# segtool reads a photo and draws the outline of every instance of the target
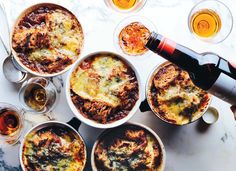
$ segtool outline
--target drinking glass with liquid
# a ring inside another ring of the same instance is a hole
[[[226,39],[231,32],[232,31],[233,23],[233,18],[231,13],[229,9],[226,5],[219,1],[215,0],[206,0],[198,3],[193,7],[189,15],[188,19],[188,23],[190,31],[198,38],[204,41],[211,43],[217,43],[221,42]]]
[[[0,139],[1,143],[13,144],[17,143],[19,139],[23,129],[24,121],[24,116],[22,111],[16,107],[10,104],[0,102]]]
[[[104,0],[105,4],[110,8],[118,12],[127,13],[132,12],[136,12],[140,10],[145,4],[147,0]]]
[[[58,97],[58,93],[56,88],[52,82],[48,79],[41,77],[34,77],[25,82],[22,86],[19,92],[19,99],[24,111],[28,113],[46,113],[50,111],[55,107]]]

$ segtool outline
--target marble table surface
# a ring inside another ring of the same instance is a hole
[[[81,56],[98,51],[110,51],[117,52],[113,42],[113,37],[114,31],[118,23],[126,17],[135,15],[140,16],[144,16],[154,23],[159,33],[166,36],[179,43],[189,47],[199,52],[212,51],[226,58],[236,58],[236,26],[233,30],[229,37],[223,42],[219,44],[211,44],[205,43],[194,38],[188,30],[187,21],[188,15],[192,7],[199,0],[148,0],[143,9],[136,13],[124,14],[118,13],[110,9],[104,4],[104,0],[50,0],[50,2],[55,2],[63,5],[75,13],[82,25],[85,33],[85,45]],[[166,166],[165,171],[223,171],[231,171],[235,170],[236,146],[236,123],[234,120],[228,104],[214,97],[210,106],[216,107],[220,114],[219,120],[213,125],[203,130],[201,126],[201,120],[188,125],[180,127],[170,125],[165,123],[159,119],[151,112],[143,112],[138,111],[130,121],[144,124],[153,129],[161,138],[165,146],[167,155]],[[65,100],[65,91],[61,92],[58,106],[50,114],[44,115],[38,115],[26,114],[27,123],[24,131],[26,131],[35,124],[43,122],[47,120],[54,119],[65,122],[69,121],[74,115],[68,106]],[[0,101],[10,103],[15,105],[19,105],[18,92],[21,85],[12,84],[5,79],[2,70],[2,63],[7,54],[0,44]],[[19,143],[14,146],[9,146],[0,144],[0,171],[14,171],[21,170],[19,163]],[[145,91],[145,83],[150,72],[154,67],[165,60],[153,54],[152,56],[135,58],[130,57],[128,60],[135,65],[141,77],[142,85],[142,99],[145,98],[144,89]],[[1,0],[6,8],[10,27],[22,10],[31,5],[38,2],[46,2],[37,0]],[[86,141],[88,152],[88,162],[85,170],[91,170],[89,158],[92,146],[97,137],[103,130],[93,128],[84,124],[78,130]],[[236,0],[223,0],[231,10],[236,18]],[[1,33],[6,39],[9,35],[2,33],[5,27],[0,20],[1,28]],[[62,77],[64,81],[67,76],[67,72]]]

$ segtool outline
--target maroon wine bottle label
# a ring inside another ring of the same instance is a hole
[[[164,52],[169,53],[167,54],[172,55],[174,52],[176,48],[176,43],[173,41],[167,38],[163,38],[159,45],[158,44],[159,53]]]
[[[235,80],[232,78],[223,73],[221,73],[219,77],[214,84],[208,91],[212,94],[221,99],[233,105],[236,105],[236,80]]]

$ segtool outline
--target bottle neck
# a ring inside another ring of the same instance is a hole
[[[199,61],[201,57],[201,54],[199,54],[191,50],[190,49],[178,44],[171,40],[166,38],[159,34],[152,32],[151,36],[150,36],[148,41],[146,45],[147,48],[154,52],[158,54],[169,61],[176,64],[176,65],[185,70],[191,72],[195,70],[199,65]]]
[[[154,52],[158,54],[166,53],[167,54],[172,55],[176,47],[176,43],[166,38],[161,35],[154,32],[152,32],[150,37],[149,37],[148,41],[146,45],[147,48]]]

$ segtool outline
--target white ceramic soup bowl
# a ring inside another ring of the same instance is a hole
[[[66,83],[66,97],[70,108],[77,118],[79,119],[86,124],[91,126],[93,127],[105,129],[108,128],[116,127],[125,123],[126,122],[135,114],[139,107],[141,102],[141,92],[140,77],[136,69],[135,68],[128,60],[121,56],[112,52],[97,52],[90,54],[79,60],[78,60],[69,72]],[[139,92],[138,99],[133,107],[131,111],[129,111],[128,115],[123,118],[119,120],[114,121],[110,123],[103,124],[95,121],[91,119],[85,117],[76,107],[72,101],[71,97],[70,86],[70,79],[72,74],[80,64],[82,62],[86,59],[96,55],[102,56],[100,55],[114,56],[123,61],[134,71],[138,84]]]
[[[156,139],[159,145],[161,153],[161,159],[160,164],[157,171],[164,171],[165,167],[166,159],[166,153],[165,148],[162,141],[158,135],[150,128],[142,124],[138,123],[135,123],[129,122],[125,124],[120,126],[121,127],[111,128],[113,129],[108,129],[101,133],[95,142],[92,149],[91,156],[91,162],[92,170],[94,171],[98,171],[97,166],[96,168],[95,158],[94,153],[95,155],[95,150],[99,142],[105,137],[107,137],[107,134],[116,129],[122,128],[124,126],[135,126],[142,129],[146,131]]]
[[[66,67],[62,70],[58,72],[54,73],[45,73],[45,74],[35,71],[34,71],[27,67],[21,62],[19,57],[17,53],[13,48],[13,36],[15,28],[20,22],[23,18],[23,17],[36,9],[40,8],[41,7],[46,7],[50,6],[52,7],[56,7],[63,10],[67,12],[76,19],[82,30],[82,35],[83,39],[82,46],[80,50],[81,51],[79,56],[78,57],[78,58],[74,63],[81,57],[82,49],[83,51],[84,38],[83,29],[80,23],[75,14],[74,14],[69,10],[62,6],[58,4],[52,3],[38,3],[27,8],[23,11],[21,13],[16,20],[12,28],[12,31],[10,37],[11,50],[13,55],[13,63],[21,70],[27,71],[28,72],[33,75],[45,77],[52,77],[60,75],[64,73],[69,70],[72,66],[74,64],[71,64]]]
[[[27,136],[31,133],[37,132],[38,131],[44,128],[50,127],[53,126],[57,126],[63,128],[64,128],[69,131],[73,134],[74,134],[76,138],[82,142],[84,146],[84,152],[85,156],[84,160],[83,169],[84,169],[86,164],[87,158],[87,154],[86,145],[83,139],[78,131],[78,127],[79,128],[81,123],[78,119],[74,117],[69,122],[65,123],[57,121],[49,121],[42,123],[39,124],[31,128],[25,135],[21,143],[19,151],[20,163],[21,167],[23,171],[27,171],[26,170],[23,160],[23,151],[24,145],[27,139]]]

